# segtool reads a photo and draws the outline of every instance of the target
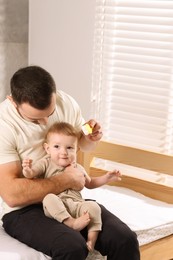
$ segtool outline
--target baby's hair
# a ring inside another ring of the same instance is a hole
[[[77,130],[76,130],[74,126],[66,122],[57,122],[55,123],[49,128],[45,137],[45,140],[48,141],[49,137],[50,134],[54,133],[63,134],[69,136],[73,136],[77,138],[79,141],[79,139],[81,136],[81,131]]]

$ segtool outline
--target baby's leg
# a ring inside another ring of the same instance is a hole
[[[63,223],[71,228],[72,228],[75,230],[80,231],[88,225],[90,221],[90,217],[88,213],[89,212],[84,212],[81,216],[77,218],[73,218],[68,211],[65,206],[61,199],[57,195],[53,194],[47,194],[43,200],[43,207],[45,215],[51,218],[53,218],[62,223]]]
[[[88,225],[88,231],[87,246],[89,251],[91,251],[94,249],[95,245],[99,232],[101,229],[102,224],[101,217],[101,210],[99,205],[94,201],[83,201],[85,202],[81,203],[79,210],[78,208],[78,213],[79,215],[83,213],[81,212],[88,212],[91,220]]]
[[[49,193],[51,194],[46,195],[43,200],[43,207],[45,215],[51,218],[55,219],[60,222],[63,222],[63,220],[69,217],[70,217],[70,215],[67,210],[64,204],[60,198],[57,195],[53,194]]]
[[[87,241],[86,245],[87,243],[87,247],[89,251],[93,251],[95,246],[96,241],[99,233],[99,231],[88,231],[88,236]]]

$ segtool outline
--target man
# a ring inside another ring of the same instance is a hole
[[[65,121],[73,125],[75,128],[80,129],[84,123],[79,107],[73,98],[61,91],[56,91],[55,83],[51,75],[43,69],[37,66],[28,66],[17,71],[13,76],[11,80],[11,94],[0,106],[0,194],[4,202],[3,203],[4,210],[2,219],[4,228],[8,234],[16,238],[27,245],[52,257],[53,260],[59,259],[68,260],[81,260],[86,259],[88,252],[85,241],[87,233],[85,229],[80,232],[71,229],[52,219],[45,217],[41,203],[44,197],[49,193],[58,194],[67,189],[81,190],[84,186],[85,182],[85,178],[80,171],[72,166],[66,167],[65,174],[55,176],[45,179],[29,179],[22,177],[21,161],[25,158],[32,158],[33,160],[38,160],[43,157],[45,152],[42,146],[45,134],[50,125],[57,121]],[[102,206],[102,213],[103,229],[99,234],[95,249],[99,251],[110,260],[139,260],[139,250],[136,235],[123,223]],[[102,136],[101,127],[95,120],[91,120],[87,123],[92,127],[92,134],[88,135],[81,135],[79,145],[81,150],[86,151],[92,150]]]

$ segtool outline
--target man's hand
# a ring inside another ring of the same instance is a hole
[[[87,135],[83,133],[79,141],[79,146],[81,150],[81,151],[85,152],[92,151],[96,146],[98,142],[99,141],[100,141],[103,135],[100,124],[93,119],[92,119],[85,123],[89,125],[89,128],[91,128],[92,132],[88,134]]]
[[[92,131],[93,132],[85,136],[85,138],[91,141],[97,142],[95,141],[100,141],[100,139],[101,139],[103,135],[102,130],[100,124],[93,119],[91,119],[87,122],[85,123],[87,124],[91,127]]]
[[[66,168],[64,172],[64,174],[68,176],[70,185],[70,188],[76,190],[82,190],[84,188],[85,184],[85,175],[80,171],[82,170],[80,170],[73,165],[75,164],[71,165],[67,167]]]
[[[73,190],[79,191],[83,189],[85,185],[85,181],[86,181],[84,174],[77,168],[76,168],[74,164],[72,164],[65,168],[64,172],[61,174],[56,175],[51,177],[50,179],[54,181],[55,184],[60,191],[61,192],[67,189],[75,189]],[[60,186],[62,187],[58,187],[58,186],[62,185]]]

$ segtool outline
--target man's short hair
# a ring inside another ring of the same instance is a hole
[[[33,107],[37,109],[45,109],[51,104],[52,94],[57,92],[56,91],[56,87],[55,82],[51,74],[44,69],[38,66],[29,66],[22,68],[15,72],[10,81],[11,93],[13,99],[15,103],[19,105],[23,103],[27,103],[31,105]]]

